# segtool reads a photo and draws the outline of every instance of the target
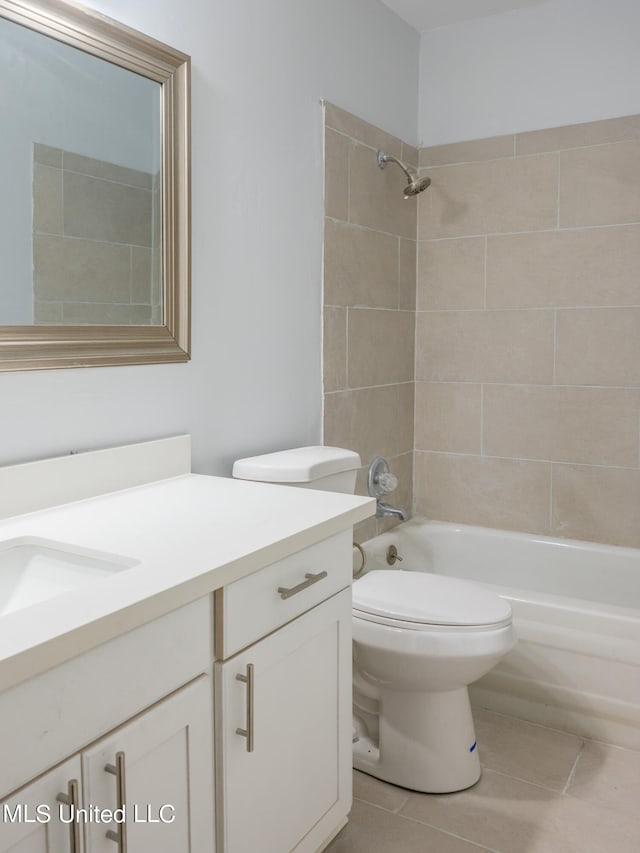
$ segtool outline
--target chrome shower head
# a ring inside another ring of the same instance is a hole
[[[404,188],[404,199],[417,195],[426,189],[431,183],[431,179],[428,177],[419,178],[415,171],[406,165],[397,158],[392,155],[387,154],[382,150],[378,150],[377,155],[378,166],[383,170],[388,162],[392,162],[398,165],[403,171],[409,180],[409,184]]]

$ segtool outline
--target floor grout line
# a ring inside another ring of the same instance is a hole
[[[580,759],[585,749],[586,741],[583,739],[579,753],[576,757],[564,787],[561,794],[566,795],[570,786],[572,782]]]

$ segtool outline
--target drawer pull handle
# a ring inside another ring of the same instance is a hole
[[[246,675],[236,675],[236,680],[247,684],[246,699],[246,729],[236,728],[236,734],[240,735],[246,738],[246,752],[254,752],[254,664],[247,664],[246,669]]]
[[[123,816],[126,815],[126,792],[125,769],[125,752],[118,751],[115,756],[116,764],[106,764],[104,770],[109,773],[116,776],[116,808],[122,810]],[[118,844],[118,853],[127,853],[128,848],[127,841],[126,824],[124,820],[118,824],[118,831],[110,830],[106,831],[106,837]]]
[[[305,576],[306,580],[291,588],[279,587],[277,591],[280,595],[281,599],[285,600],[295,595],[311,586],[321,580],[327,577],[327,571],[322,571],[316,574],[306,572]]]
[[[70,853],[80,853],[80,825],[77,814],[79,807],[78,788],[78,781],[75,779],[69,780],[67,794],[59,793],[56,798],[57,801],[70,807],[70,821],[69,825],[70,835]]]

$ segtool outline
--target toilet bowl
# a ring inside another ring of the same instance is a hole
[[[354,767],[396,785],[424,792],[443,793],[461,790],[474,784],[480,778],[480,765],[467,686],[488,672],[513,647],[515,640],[509,604],[481,586],[470,582],[426,573],[393,570],[373,571],[353,583]]]
[[[464,789],[479,780],[480,768],[467,686],[490,670],[515,643],[509,604],[479,585],[467,581],[396,569],[370,572],[353,583],[353,658],[354,728],[353,763],[356,768],[391,783],[423,792],[443,793]],[[235,478],[353,493],[360,462],[359,454],[338,448],[317,446],[299,448],[237,460],[232,469]]]

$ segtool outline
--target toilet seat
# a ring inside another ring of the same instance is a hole
[[[353,617],[387,626],[415,631],[478,630],[494,629],[511,624],[512,617],[510,605],[492,592],[473,582],[429,573],[397,570],[374,570],[353,583]]]

